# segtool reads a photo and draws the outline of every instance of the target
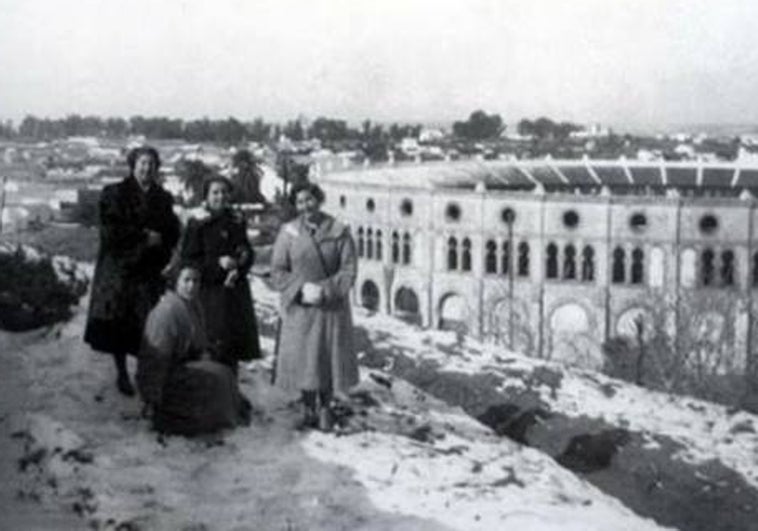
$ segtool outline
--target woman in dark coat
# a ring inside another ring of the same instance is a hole
[[[169,261],[179,236],[179,222],[173,211],[173,198],[156,181],[160,164],[158,152],[152,147],[140,147],[131,151],[127,158],[130,175],[119,183],[106,186],[102,191],[99,204],[100,228],[100,244],[93,280],[90,304],[84,339],[93,349],[113,355],[117,371],[117,386],[122,393],[130,396],[135,394],[127,369],[126,354],[138,354],[144,323],[148,313],[158,300],[165,287],[162,271]]]
[[[200,285],[200,271],[195,265],[186,263],[178,265],[173,282],[173,289],[166,292],[147,317],[137,373],[137,381],[140,393],[153,420],[154,427],[158,432],[190,436],[249,423],[251,404],[240,394],[233,372],[226,366],[209,359],[202,311],[196,298]]]
[[[206,318],[206,329],[209,341],[216,360],[227,365],[236,373],[238,361],[247,361],[261,357],[258,333],[252,298],[247,276],[255,258],[247,237],[246,221],[243,217],[229,208],[231,185],[225,178],[217,177],[205,182],[204,194],[208,216],[203,219],[190,219],[183,241],[182,258],[200,265],[202,277],[200,298]]]

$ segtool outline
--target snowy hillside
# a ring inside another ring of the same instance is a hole
[[[356,333],[364,366],[361,383],[345,409],[338,434],[300,433],[291,429],[299,413],[294,403],[267,382],[270,359],[250,366],[241,374],[242,386],[258,412],[251,427],[197,440],[157,437],[139,416],[140,403],[116,394],[111,360],[92,352],[80,341],[85,313],[81,307],[72,321],[53,330],[0,336],[0,349],[17,369],[10,376],[23,383],[23,397],[3,406],[1,432],[23,448],[16,497],[12,504],[65,507],[98,529],[202,529],[206,530],[283,529],[297,530],[372,529],[431,530],[512,529],[640,530],[666,527],[634,512],[556,458],[565,451],[572,429],[546,436],[539,431],[556,419],[599,419],[611,426],[623,426],[652,448],[665,437],[679,445],[673,458],[694,464],[717,461],[737,474],[752,488],[756,486],[756,418],[744,413],[733,414],[710,404],[653,393],[590,373],[568,371],[444,332],[420,330],[390,318],[356,310]],[[531,424],[520,433],[533,448],[514,442],[512,429],[500,430],[497,420],[489,423],[494,431],[469,415],[487,419],[499,397],[527,397],[551,416]],[[275,297],[258,279],[252,283],[266,351],[272,353]],[[554,451],[537,440],[553,441]],[[479,386],[472,395],[469,377]]]

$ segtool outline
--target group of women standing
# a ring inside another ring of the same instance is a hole
[[[221,176],[208,180],[204,185],[205,216],[190,220],[182,234],[171,196],[157,182],[160,159],[156,149],[143,147],[132,150],[127,159],[131,174],[121,182],[104,187],[100,201],[100,243],[84,340],[96,350],[112,354],[116,365],[118,390],[128,396],[136,394],[126,364],[127,354],[138,356],[137,387],[155,428],[161,432],[192,435],[235,426],[249,421],[250,405],[237,387],[237,363],[262,357],[248,276],[254,257],[243,216],[230,208],[231,184]],[[354,245],[347,227],[319,210],[324,198],[319,186],[308,184],[293,190],[291,196],[299,215],[295,220],[283,225],[274,245],[271,278],[274,288],[281,292],[280,330],[276,351],[276,384],[288,391],[301,391],[304,411],[299,427],[328,430],[332,427],[331,403],[335,392],[344,392],[358,381],[357,365],[352,346],[352,326],[348,294],[355,280],[356,264]]]

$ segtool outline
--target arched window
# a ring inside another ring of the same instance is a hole
[[[527,242],[520,242],[518,249],[518,275],[525,277],[529,275],[529,246]]]
[[[447,262],[448,270],[458,270],[458,260],[457,239],[454,237],[449,237],[447,244]]]
[[[470,239],[466,238],[462,241],[462,271],[471,271],[471,243]]]
[[[407,265],[411,263],[411,238],[409,233],[405,232],[403,235],[403,264]]]
[[[753,256],[752,279],[752,284],[754,287],[758,287],[758,252],[756,252]]]
[[[383,249],[382,232],[381,230],[377,230],[375,235],[376,239],[376,259],[380,261],[383,259]]]
[[[639,284],[643,283],[644,277],[644,251],[640,248],[635,248],[632,252],[631,280],[631,284]]]
[[[722,252],[721,259],[721,278],[723,286],[730,286],[734,284],[735,270],[735,257],[733,251],[727,250]]]
[[[550,243],[547,247],[546,268],[546,277],[550,279],[554,279],[558,277],[558,256],[557,247],[554,243]]]
[[[612,283],[625,283],[625,252],[621,247],[617,247],[613,252],[612,271]]]
[[[399,263],[400,257],[400,251],[399,236],[397,231],[393,231],[391,237],[392,241],[391,246],[391,255],[392,263],[396,264]]]
[[[584,247],[582,253],[582,257],[581,280],[583,281],[590,282],[594,281],[594,249],[588,245]]]
[[[485,272],[491,274],[497,272],[497,243],[493,240],[488,240],[485,245]]]
[[[576,254],[575,247],[571,244],[569,244],[564,247],[563,275],[563,279],[576,279],[576,267],[575,260]]]
[[[701,284],[704,286],[711,286],[714,281],[714,260],[715,256],[713,250],[708,248],[703,251],[701,255]]]
[[[366,259],[374,259],[374,233],[372,228],[368,228],[366,231]]]
[[[359,227],[357,231],[358,240],[357,244],[358,248],[358,256],[363,258],[364,254],[364,231],[363,227]]]
[[[503,275],[507,275],[510,269],[510,259],[511,261],[509,242],[505,240],[502,244],[501,259],[501,272]]]

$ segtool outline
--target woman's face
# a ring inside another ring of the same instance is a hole
[[[144,153],[138,156],[135,162],[134,169],[134,176],[143,187],[151,184],[155,181],[156,175],[156,166],[154,158],[150,154]]]
[[[302,190],[297,193],[295,205],[298,214],[303,215],[308,219],[318,213],[320,209],[320,204],[316,197],[312,194],[310,190]]]
[[[200,287],[200,274],[196,269],[190,268],[183,268],[179,274],[176,284],[176,293],[185,300],[190,300],[194,299],[198,292]]]
[[[207,194],[206,199],[208,207],[212,210],[219,210],[228,206],[230,197],[229,187],[224,182],[215,181],[210,184]]]

